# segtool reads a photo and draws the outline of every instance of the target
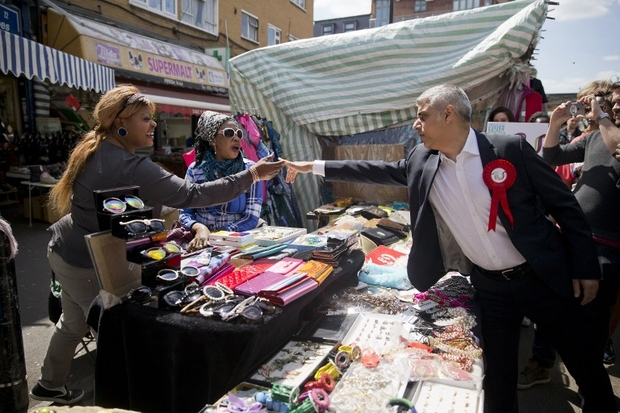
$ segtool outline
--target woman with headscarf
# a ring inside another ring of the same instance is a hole
[[[200,117],[195,133],[195,160],[188,168],[186,175],[186,181],[191,184],[208,182],[237,173],[250,168],[255,162],[244,158],[241,148],[241,141],[243,137],[243,131],[233,117],[212,111],[205,111]],[[193,233],[194,237],[187,247],[188,251],[204,248],[208,244],[209,233],[222,230],[237,232],[256,228],[262,220],[260,218],[262,203],[263,185],[259,182],[255,182],[246,192],[229,202],[211,207],[189,208],[181,209],[179,219],[182,225]]]
[[[157,124],[153,119],[156,106],[133,85],[119,85],[102,96],[96,106],[93,115],[98,124],[77,143],[70,156],[66,170],[58,183],[50,192],[49,205],[63,217],[49,228],[52,234],[48,249],[48,258],[51,268],[62,287],[62,301],[63,313],[54,330],[41,371],[41,378],[31,391],[31,398],[61,404],[74,404],[84,396],[84,390],[66,388],[66,384],[76,347],[89,330],[86,320],[90,305],[99,293],[99,285],[84,236],[99,231],[97,213],[102,207],[95,204],[94,191],[130,186],[139,186],[139,195],[146,205],[153,208],[153,216],[158,218],[164,205],[175,208],[208,206],[228,201],[245,192],[253,183],[274,177],[284,165],[280,162],[269,162],[269,158],[260,160],[248,171],[240,170],[238,174],[230,174],[223,179],[193,186],[175,175],[166,171],[147,157],[136,155],[137,148],[152,147]]]

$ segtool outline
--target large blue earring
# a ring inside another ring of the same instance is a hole
[[[120,128],[119,126],[117,133],[120,137],[124,137],[127,136],[128,132],[127,129],[121,126]]]

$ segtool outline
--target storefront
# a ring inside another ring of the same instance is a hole
[[[219,60],[200,51],[173,44],[169,41],[159,40],[71,14],[56,8],[50,8],[47,13],[48,27],[48,45],[86,60],[110,67],[115,69],[117,83],[131,83],[136,85],[157,104],[157,118],[159,125],[156,132],[155,152],[150,154],[158,157],[178,154],[178,158],[186,148],[198,117],[205,110],[230,112],[228,97],[229,84],[226,72]]]

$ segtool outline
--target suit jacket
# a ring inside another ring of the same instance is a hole
[[[567,297],[573,297],[572,279],[601,279],[596,248],[583,212],[573,195],[555,172],[534,150],[523,138],[517,136],[491,135],[475,132],[483,166],[494,159],[506,159],[514,165],[517,175],[515,184],[507,190],[507,197],[514,224],[513,229],[501,207],[498,215],[515,247],[550,288]],[[429,200],[429,192],[440,163],[439,151],[427,149],[421,144],[413,148],[405,159],[395,162],[369,161],[327,161],[325,165],[326,180],[336,181],[408,186],[413,243],[408,262],[408,275],[413,285],[420,291],[426,291],[450,270],[457,270],[463,274],[470,274],[472,267],[471,262],[463,255],[460,248],[443,222],[434,212]],[[557,222],[562,231],[547,218],[545,214],[550,214]]]

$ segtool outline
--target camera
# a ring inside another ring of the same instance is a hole
[[[579,102],[575,103],[569,102],[566,106],[566,110],[568,114],[569,114],[573,117],[580,115],[585,115],[585,107],[583,103],[579,103]]]

